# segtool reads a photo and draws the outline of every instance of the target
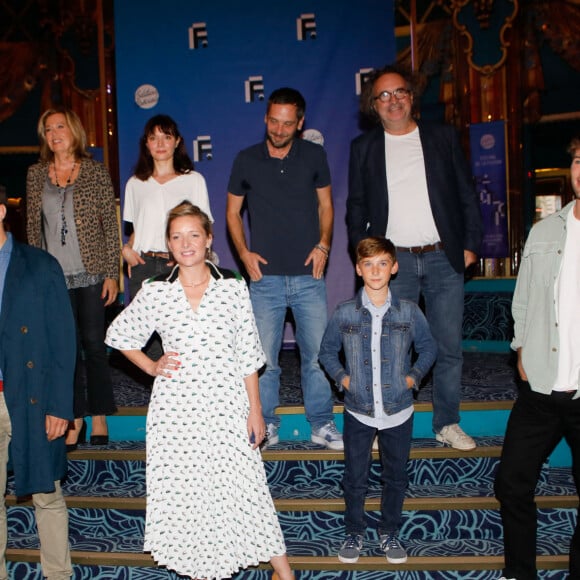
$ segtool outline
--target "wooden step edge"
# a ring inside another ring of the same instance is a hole
[[[460,403],[460,411],[470,412],[471,411],[512,410],[514,400],[505,400],[503,401],[464,401]],[[148,407],[146,406],[120,406],[114,416],[146,416]],[[302,405],[285,405],[276,409],[276,415],[305,415],[305,407]],[[414,402],[414,410],[421,413],[433,411],[432,403],[428,402]],[[333,405],[333,414],[339,414],[343,413],[344,407],[341,403]]]
[[[85,449],[79,448],[76,450],[68,453],[67,456],[69,460],[105,460],[128,461],[146,461],[146,453],[144,449],[130,450],[99,448],[91,448]]]
[[[361,557],[356,564],[342,564],[336,556],[318,557],[288,557],[292,568],[298,570],[341,570],[364,571],[415,571],[419,570],[428,571],[439,570],[437,571],[452,570],[464,571],[475,570],[501,570],[504,565],[503,556],[491,556],[479,555],[475,556],[457,556],[409,557],[405,564],[389,564],[384,557]],[[569,564],[568,555],[537,556],[537,567],[544,570],[567,569]]]
[[[488,457],[499,458],[501,454],[502,447],[497,445],[483,446],[481,445],[470,451],[460,451],[444,445],[430,447],[413,447],[410,452],[409,460],[429,458],[454,458],[473,457],[484,458]],[[297,461],[302,460],[317,461],[344,461],[344,454],[342,451],[336,451],[325,449],[312,449],[296,450],[290,449],[268,450],[262,451],[262,456],[265,461]],[[372,451],[373,459],[379,459],[379,451]]]
[[[501,570],[504,564],[502,556],[491,556],[480,555],[474,556],[426,557],[410,557],[405,564],[390,565],[383,557],[361,557],[356,564],[344,564],[338,561],[336,556],[317,557],[305,556],[289,556],[290,566],[296,570],[332,571],[337,570],[367,571],[384,570],[400,571],[422,570],[426,571],[437,570],[456,570],[460,571],[479,570]],[[74,564],[89,566],[153,567],[157,565],[149,554],[141,553],[122,553],[79,551],[71,550],[71,557]],[[537,568],[545,570],[567,569],[569,561],[568,555],[537,556]],[[6,549],[6,560],[35,563],[39,562],[39,551],[27,549],[10,549]],[[261,564],[258,569],[269,569],[269,564]]]
[[[480,510],[499,509],[499,504],[494,497],[426,497],[422,498],[405,498],[403,509],[409,511]],[[74,496],[66,496],[66,502],[68,508],[78,508],[132,510],[144,511],[146,507],[146,499],[142,497],[131,498]],[[278,512],[301,511],[325,511],[329,512],[344,511],[344,502],[343,498],[322,499],[278,498],[273,501]],[[535,501],[537,506],[542,509],[573,509],[578,508],[579,498],[576,494],[568,496],[536,496]],[[365,501],[365,510],[370,511],[380,511],[380,498],[372,498]],[[16,497],[12,495],[7,495],[5,501],[7,506],[21,505],[28,506],[32,505],[31,501],[17,502]]]
[[[502,446],[485,446],[481,445],[470,451],[460,451],[444,445],[429,447],[415,447],[411,449],[410,459],[476,457],[491,457],[500,458]],[[263,450],[262,455],[264,461],[344,461],[344,452],[319,448],[321,449],[279,449]],[[68,459],[81,460],[112,460],[145,461],[146,457],[145,450],[96,449],[92,448],[86,449],[80,448],[68,454]],[[379,459],[378,451],[373,451],[373,459]]]

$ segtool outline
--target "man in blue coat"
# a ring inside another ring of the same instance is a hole
[[[66,472],[66,450],[63,436],[73,415],[72,402],[76,347],[74,321],[63,274],[58,262],[46,252],[18,243],[3,227],[7,211],[5,194],[0,194],[0,489],[5,490],[9,458],[14,472],[16,496],[32,495],[40,541],[40,556],[43,575],[51,580],[70,579],[72,570],[68,540],[68,515],[60,484]],[[5,554],[7,539],[6,506],[0,501],[0,580],[7,579]]]
[[[390,286],[400,298],[417,302],[423,297],[426,316],[437,344],[438,356],[433,371],[433,429],[438,440],[460,450],[470,450],[476,447],[474,440],[461,429],[459,413],[462,364],[462,333],[464,294],[464,270],[476,261],[482,237],[482,226],[478,197],[454,127],[414,120],[413,111],[416,92],[414,80],[407,71],[394,66],[387,66],[374,72],[365,85],[361,97],[361,110],[381,123],[376,128],[356,138],[351,144],[347,209],[349,241],[353,249],[361,239],[371,236],[384,236],[392,240],[396,246],[399,269]]]

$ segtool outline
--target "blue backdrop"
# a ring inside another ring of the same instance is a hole
[[[215,227],[214,247],[220,258],[220,265],[237,268],[226,234],[225,211],[228,176],[237,151],[264,139],[264,117],[267,96],[277,87],[290,86],[301,91],[307,102],[305,130],[315,130],[309,134],[323,138],[331,169],[335,210],[334,240],[327,276],[330,309],[354,292],[353,267],[348,255],[345,219],[349,146],[351,139],[359,133],[358,96],[361,82],[370,69],[393,61],[395,56],[394,19],[394,0],[247,0],[217,0],[210,2],[175,0],[143,0],[137,3],[115,0],[117,104],[122,189],[131,174],[138,152],[138,141],[146,121],[155,114],[169,114],[177,121],[196,167],[207,181]]]

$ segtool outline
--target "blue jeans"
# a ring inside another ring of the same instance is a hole
[[[344,430],[343,434],[344,446],[345,468],[343,480],[343,487],[345,503],[345,534],[365,534],[367,524],[365,514],[365,501],[368,488],[369,473],[372,460],[372,445],[374,437],[378,434],[381,462],[381,481],[382,485],[381,508],[381,515],[378,528],[379,535],[386,534],[396,534],[400,528],[403,504],[408,484],[407,464],[410,451],[413,423],[413,415],[404,423],[396,427],[380,430],[365,425],[345,410],[344,415]]]
[[[460,422],[459,412],[463,358],[462,349],[462,332],[464,301],[464,276],[453,269],[443,251],[434,251],[421,254],[413,254],[406,252],[397,252],[399,267],[398,273],[391,279],[390,286],[395,294],[400,298],[419,303],[420,295],[424,298],[425,314],[438,348],[437,358],[433,370],[433,430],[437,433],[445,426]]]
[[[578,490],[580,490],[580,399],[572,400],[573,394],[563,393],[542,394],[531,391],[528,383],[523,383],[519,390],[519,395],[511,411],[503,444],[502,455],[495,482],[495,495],[499,501],[504,533],[505,577],[514,577],[520,580],[535,580],[537,576],[536,563],[537,510],[535,502],[535,489],[543,464],[561,439],[565,438],[572,451],[572,474]],[[577,521],[570,546],[570,578],[580,578],[580,522]]]
[[[265,423],[280,424],[280,419],[274,414],[279,402],[280,374],[279,357],[282,342],[286,312],[290,307],[296,324],[295,337],[300,354],[301,366],[301,380],[306,416],[313,430],[333,420],[333,401],[329,383],[320,367],[318,360],[320,346],[327,322],[326,286],[323,279],[318,280],[308,275],[300,276],[265,276],[258,281],[250,282],[250,296],[260,338],[266,357],[266,367],[259,380],[260,395]]]

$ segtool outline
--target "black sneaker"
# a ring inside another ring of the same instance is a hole
[[[394,564],[401,564],[407,562],[407,554],[405,549],[399,540],[396,535],[391,535],[385,534],[380,536],[380,548],[384,551],[388,562]]]
[[[357,563],[363,543],[363,536],[359,534],[347,534],[345,541],[344,541],[338,554],[339,561],[346,563]]]

